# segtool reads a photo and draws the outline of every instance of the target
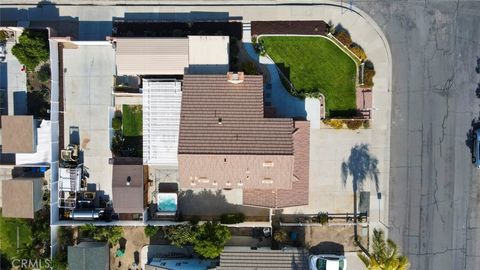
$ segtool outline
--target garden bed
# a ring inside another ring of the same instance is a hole
[[[265,49],[266,53],[272,58],[282,72],[294,86],[296,90],[293,95],[301,98],[310,97],[318,98],[322,93],[326,98],[326,103],[327,115],[330,117],[348,117],[356,115],[357,110],[355,88],[357,67],[355,62],[330,40],[320,37],[309,37],[270,36],[259,38]]]
[[[320,21],[251,21],[252,33],[252,35],[279,34],[285,34],[308,35],[325,35],[329,28],[328,24],[323,21],[319,20]]]

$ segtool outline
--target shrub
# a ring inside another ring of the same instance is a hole
[[[348,32],[344,31],[339,31],[334,34],[335,38],[341,42],[344,45],[348,47],[350,47],[352,44],[352,40]]]
[[[8,33],[6,31],[0,30],[0,42],[6,41],[8,38]]]
[[[151,237],[152,237],[156,235],[159,229],[160,228],[155,226],[149,225],[148,225],[144,228],[144,232],[146,236],[150,238]]]
[[[197,225],[198,225],[199,221],[200,221],[200,217],[195,215],[193,216],[191,216],[189,220],[189,223],[194,226]]]
[[[241,69],[245,74],[246,75],[258,75],[260,74],[257,70],[255,63],[251,61],[247,61],[247,62],[242,63],[242,65]]]
[[[38,72],[38,79],[43,82],[48,82],[50,80],[51,76],[50,66],[49,64],[45,64],[41,66]]]
[[[227,214],[222,214],[220,217],[220,222],[223,224],[235,224],[244,222],[245,218],[245,215],[242,213],[225,213]]]
[[[122,124],[122,119],[118,117],[115,116],[112,120],[112,128],[117,131],[121,130]]]
[[[370,87],[374,85],[373,80],[373,78],[375,74],[375,70],[372,68],[367,68],[365,65],[364,72],[364,79],[363,77],[364,86],[366,86]]]
[[[19,43],[15,44],[12,49],[12,53],[28,70],[32,71],[42,62],[48,60],[49,56],[49,51],[48,40],[45,34],[41,32],[36,31],[24,30],[19,38]]]
[[[366,129],[370,128],[370,121],[368,120],[364,120],[363,123],[363,127]]]
[[[194,227],[189,225],[183,224],[181,225],[175,226],[171,226],[163,227],[163,231],[165,235],[165,238],[169,240],[172,245],[179,247],[184,247],[182,246],[193,244],[195,240],[195,232],[193,229]]]
[[[79,228],[81,233],[82,237],[91,238],[98,241],[108,241],[109,244],[114,245],[118,244],[123,234],[123,228],[118,226],[95,226],[92,224],[85,224]]]
[[[213,259],[219,257],[223,250],[224,246],[231,238],[231,232],[227,227],[215,222],[207,222],[199,226],[195,236],[194,249],[195,252],[204,258]]]
[[[339,129],[343,128],[343,121],[338,119],[326,119],[325,118],[324,123],[327,125],[332,127],[336,129]]]
[[[361,120],[346,120],[345,123],[349,129],[354,130],[358,129],[363,125],[363,121]]]
[[[280,243],[284,243],[288,241],[288,236],[286,231],[285,230],[279,229],[280,230],[276,230],[273,235],[274,240]]]
[[[367,58],[367,56],[363,49],[359,46],[357,45],[355,45],[350,48],[351,52],[357,56],[361,61],[365,61]]]
[[[317,216],[317,222],[323,225],[327,223],[328,223],[328,213],[324,212],[320,212]]]
[[[252,43],[253,44],[257,44],[257,35],[252,35],[251,39]]]

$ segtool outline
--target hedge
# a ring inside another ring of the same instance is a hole
[[[244,222],[245,218],[245,215],[242,213],[225,213],[227,214],[222,214],[220,217],[220,222],[223,224],[235,224]]]

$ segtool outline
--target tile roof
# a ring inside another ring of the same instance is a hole
[[[2,151],[5,153],[34,153],[36,149],[35,133],[36,129],[35,125],[35,121],[31,115],[30,116],[24,115],[26,116],[1,116],[2,136]]]
[[[185,75],[183,83],[181,116],[179,138],[179,154],[248,154],[271,155],[293,155],[293,142],[292,138],[293,126],[293,120],[285,118],[263,118],[263,77],[256,75],[245,75],[242,83],[235,84],[227,81],[226,75]]]
[[[116,213],[143,213],[143,165],[114,165],[113,168],[112,186],[113,194],[113,208]],[[130,185],[126,186],[127,179],[130,179]]]
[[[308,205],[309,195],[309,160],[310,138],[310,125],[308,121],[295,121],[294,146],[294,163],[293,174],[294,178],[291,189],[283,189],[279,188],[275,189],[243,189],[243,203],[246,205],[260,206],[274,208],[280,208],[304,205]]]

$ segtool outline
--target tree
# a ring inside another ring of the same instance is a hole
[[[49,51],[48,40],[43,32],[36,31],[24,30],[19,38],[19,43],[15,44],[12,49],[13,54],[28,70],[32,71],[42,62],[48,60],[49,56]]]
[[[50,80],[51,76],[50,66],[48,63],[43,65],[39,68],[38,75],[38,79],[43,82],[48,82]]]
[[[80,227],[80,231],[83,237],[93,238],[98,241],[107,241],[109,244],[114,245],[118,244],[123,235],[123,231],[122,227],[116,226],[95,226],[92,224],[86,224]]]
[[[409,268],[409,261],[407,257],[403,255],[399,255],[398,249],[397,245],[393,241],[389,239],[385,240],[384,234],[383,230],[379,230],[375,229],[373,232],[373,252],[369,256],[359,253],[358,252],[358,256],[365,265],[368,270],[405,270]]]
[[[195,240],[195,232],[194,228],[196,227],[186,224],[181,224],[183,225],[173,226],[168,226],[163,228],[165,236],[171,243],[173,245],[179,247],[184,247],[182,246],[193,244]]]
[[[160,228],[155,226],[149,225],[148,225],[144,228],[144,232],[147,237],[152,237],[156,235],[159,229]]]
[[[199,226],[195,236],[194,248],[195,252],[205,258],[213,259],[219,256],[223,250],[224,246],[231,238],[231,233],[228,227],[222,225],[217,222],[211,222],[209,221]]]

